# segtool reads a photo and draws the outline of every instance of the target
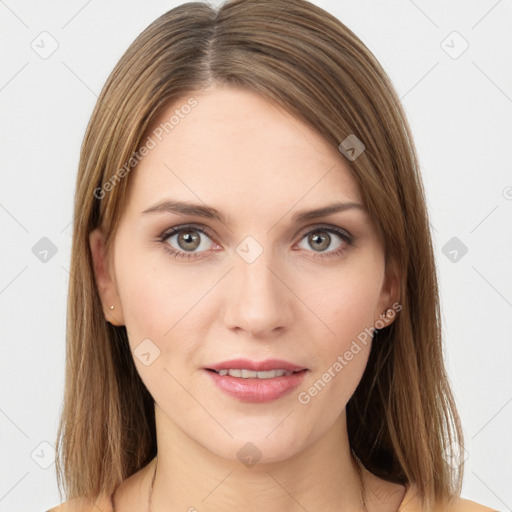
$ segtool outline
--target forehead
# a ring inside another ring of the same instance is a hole
[[[360,192],[344,158],[337,150],[304,122],[291,115],[263,97],[249,91],[224,87],[185,96],[168,107],[151,126],[142,142],[152,146],[132,173],[130,188],[130,204],[140,211],[167,195],[184,200],[201,201],[211,205],[237,204],[242,208],[278,208],[289,210],[298,202],[305,207],[310,202],[337,200],[362,202]]]

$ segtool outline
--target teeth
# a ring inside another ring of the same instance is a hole
[[[219,375],[223,376],[228,375],[233,377],[246,378],[244,379],[251,378],[268,379],[278,377],[290,375],[295,372],[282,369],[273,370],[267,371],[255,371],[244,369],[224,369],[220,370],[215,370]]]

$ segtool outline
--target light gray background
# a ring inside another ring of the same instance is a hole
[[[511,252],[512,182],[511,164],[512,118],[512,2],[508,0],[462,1],[316,1],[319,5],[337,16],[367,44],[388,72],[405,106],[419,153],[428,198],[442,295],[446,361],[465,430],[467,454],[463,496],[503,511],[512,508],[512,390],[511,373],[512,289]],[[0,308],[2,315],[2,339],[0,413],[0,511],[41,511],[58,504],[53,448],[63,393],[66,300],[71,239],[72,204],[80,145],[95,101],[110,71],[135,37],[153,20],[182,1],[30,1],[0,0],[0,39],[2,54],[0,74],[0,163],[1,167],[0,218],[2,229]],[[58,251],[42,263],[32,249],[44,236],[50,239]],[[52,50],[52,38],[59,47],[44,60],[39,54]],[[461,242],[469,249],[462,257]],[[462,54],[464,40],[470,45]]]

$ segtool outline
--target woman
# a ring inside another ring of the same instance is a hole
[[[66,394],[59,432],[58,477],[69,501],[53,510],[85,511],[242,510],[484,511],[490,509],[460,497],[464,460],[462,429],[443,363],[438,291],[424,194],[411,135],[396,93],[378,62],[358,38],[338,20],[304,0],[234,0],[216,10],[204,3],[187,3],[161,16],[138,37],[113,70],[96,105],[83,143],[77,183],[68,313]]]

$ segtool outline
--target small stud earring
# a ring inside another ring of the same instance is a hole
[[[110,308],[110,310],[113,310],[114,309],[114,305],[111,305]]]

